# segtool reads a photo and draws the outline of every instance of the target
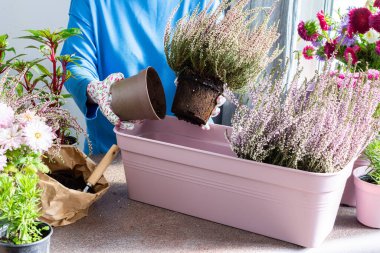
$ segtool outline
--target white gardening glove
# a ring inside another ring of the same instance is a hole
[[[118,126],[123,129],[133,130],[135,122],[129,122],[121,121],[119,117],[112,111],[111,107],[112,95],[110,91],[113,84],[118,81],[124,79],[124,75],[121,73],[113,73],[106,78],[102,81],[98,81],[96,80],[89,83],[87,87],[87,93],[90,98],[97,104],[98,104],[100,109],[103,114],[113,125]]]
[[[217,103],[210,117],[210,118],[217,117],[220,113],[221,109],[219,108],[226,102],[226,98],[222,95],[220,95],[217,99]],[[203,130],[210,130],[209,120],[206,124],[201,126]]]

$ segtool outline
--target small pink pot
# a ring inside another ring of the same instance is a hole
[[[367,174],[368,170],[368,166],[363,166],[355,169],[353,174],[354,178],[356,198],[356,215],[359,222],[369,227],[376,228],[380,228],[380,186],[366,182],[360,179],[361,176]]]
[[[354,182],[354,178],[353,173],[348,179],[346,184],[341,202],[341,204],[349,206],[354,207],[356,206],[355,187]],[[368,160],[364,157],[366,156],[360,156],[355,162],[353,166],[353,172],[357,167],[367,166],[370,164]]]

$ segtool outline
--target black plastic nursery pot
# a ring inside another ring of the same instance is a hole
[[[172,111],[177,118],[191,123],[197,125],[205,125],[210,117],[211,114],[217,103],[217,97],[223,93],[223,83],[217,80],[205,79],[190,73],[183,72],[178,75],[177,82],[177,88],[172,107]]]
[[[0,253],[49,253],[50,251],[50,240],[52,233],[53,235],[53,230],[51,226],[46,223],[41,223],[39,227],[43,227],[48,226],[50,230],[42,231],[43,237],[41,240],[33,243],[28,244],[18,245],[8,243],[4,243],[0,242]]]

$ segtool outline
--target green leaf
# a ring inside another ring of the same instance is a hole
[[[44,66],[40,64],[36,64],[36,65],[41,72],[47,76],[51,77],[52,75],[49,70],[47,70]]]

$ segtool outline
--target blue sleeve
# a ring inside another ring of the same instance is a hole
[[[67,69],[71,72],[72,76],[65,84],[65,86],[69,93],[73,96],[74,100],[87,119],[95,118],[98,106],[87,103],[87,87],[90,82],[94,80],[99,80],[97,69],[97,52],[94,34],[93,24],[90,22],[91,18],[91,10],[88,1],[82,0],[72,0],[69,13],[69,19],[68,28],[80,28],[82,32],[82,35],[69,38],[65,43],[62,50],[62,54],[73,54],[80,59],[77,62],[78,65],[70,63]]]

